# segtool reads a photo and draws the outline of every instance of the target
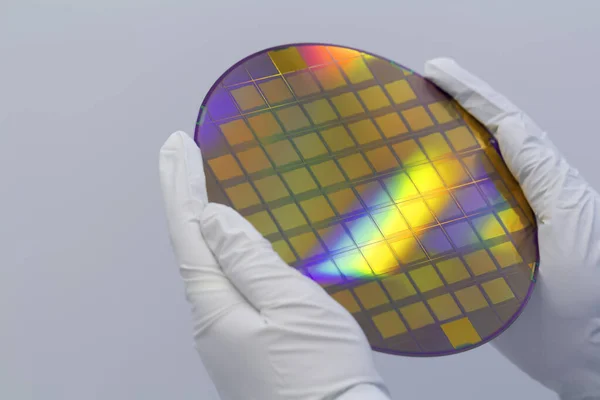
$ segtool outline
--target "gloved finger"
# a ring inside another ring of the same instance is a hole
[[[234,210],[224,205],[210,203],[204,210],[202,221],[202,231],[208,245],[215,255],[218,261],[228,277],[253,306],[259,310],[272,309],[292,303],[300,305],[317,297],[324,296],[325,292],[316,284],[285,263],[273,249],[271,245],[247,220]]]
[[[436,58],[425,63],[424,76],[450,95],[463,107],[494,134],[496,134],[500,123],[508,117],[518,117],[525,120],[528,134],[537,136],[545,137],[544,132],[515,105],[485,82],[478,77],[465,70],[453,60],[448,58]]]
[[[533,210],[542,221],[549,219],[553,207],[559,195],[570,169],[567,163],[542,130],[526,115],[503,96],[495,91],[485,82],[461,68],[457,63],[450,59],[441,58],[427,62],[425,66],[425,76],[458,101],[461,106],[489,129],[498,141],[500,149],[508,167],[521,186]]]
[[[191,138],[183,132],[173,133],[160,150],[159,166],[162,191],[166,208],[168,223],[172,245],[180,268],[180,272],[185,284],[187,298],[193,306],[197,331],[204,329],[233,307],[247,303],[236,288],[226,277],[207,245],[202,235],[199,220],[207,202],[204,171],[200,151]]]

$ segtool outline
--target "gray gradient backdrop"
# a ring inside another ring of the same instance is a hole
[[[598,42],[600,2],[595,0],[547,1],[540,0],[370,1],[258,1],[228,0],[164,1],[152,0],[56,1],[0,0],[0,398],[13,400],[166,399],[218,399],[192,344],[190,317],[168,239],[157,173],[158,150],[171,131],[182,129],[192,133],[198,108],[209,86],[230,65],[251,52],[285,42],[320,41],[350,45],[381,54],[420,71],[428,58],[450,55],[498,88],[532,115],[550,133],[555,142],[596,188],[600,187],[598,168],[598,93],[600,86]],[[396,399],[555,399],[554,395],[518,371],[488,345],[461,355],[437,359],[409,359],[376,354],[376,362]]]

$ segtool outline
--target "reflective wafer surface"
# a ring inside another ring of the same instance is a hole
[[[478,346],[499,334],[519,315],[533,287],[538,264],[537,229],[534,216],[520,188],[506,166],[488,131],[438,88],[406,68],[375,55],[339,46],[302,44],[267,49],[242,60],[220,77],[204,100],[198,120],[195,138],[203,153],[210,201],[230,205],[247,218],[271,243],[285,261],[321,285],[356,318],[375,350],[396,354],[423,356],[451,354]]]

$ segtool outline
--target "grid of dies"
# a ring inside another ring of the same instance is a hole
[[[340,172],[338,161],[331,160],[306,168],[291,169],[295,163],[303,163],[328,152],[327,146],[331,152],[344,148],[352,148],[368,139],[363,138],[354,143],[343,127],[334,126],[330,128],[304,134],[291,139],[276,140],[271,139],[263,146],[245,148],[234,156],[229,153],[208,161],[218,179],[225,180],[242,176],[241,162],[247,174],[259,174],[256,180],[245,179],[225,189],[234,206],[241,209],[264,203],[291,200],[290,192],[297,196],[319,186],[323,188],[344,182],[349,178],[355,178],[372,173],[364,162],[357,168],[351,168],[355,155],[339,161],[348,165],[344,173]],[[223,124],[219,127],[233,148],[241,142],[248,142],[266,137],[273,137],[283,132],[282,125],[288,135],[291,130],[309,127],[309,121],[297,105],[288,107],[235,120]],[[294,90],[296,97],[345,85],[338,64],[331,62],[311,72],[301,71],[286,78],[291,86],[300,83]],[[250,84],[234,88],[230,92],[242,114],[244,110],[261,107],[257,86],[263,91],[262,98],[274,103],[290,98],[291,94],[277,95],[271,90],[286,90],[281,76],[257,84],[252,78]],[[348,103],[347,96],[353,93],[345,93],[331,98],[331,103],[319,98],[304,105],[314,124],[347,114]],[[362,64],[363,68],[352,70],[345,69],[348,79],[353,82],[372,79],[359,52],[338,51],[334,48],[331,52],[337,58],[355,58],[346,65]],[[285,221],[278,221],[280,226],[284,230],[298,226],[305,222],[301,212],[292,203],[273,213],[287,216]],[[303,210],[312,223],[325,216],[315,211],[311,204],[318,205],[323,201],[323,197],[304,202]],[[266,225],[261,231],[268,236],[275,226],[264,211],[248,216]],[[247,80],[257,64],[254,60],[250,66],[246,64],[230,75],[241,75],[236,80]],[[373,133],[375,128],[371,122],[372,130],[366,131],[363,126],[370,121],[366,119],[349,124],[350,132],[362,132]],[[373,109],[373,86],[360,93]],[[389,90],[398,100],[398,86],[405,82],[392,82]],[[323,54],[308,54],[308,59],[313,63],[324,60]],[[384,128],[395,121],[384,115],[379,121]],[[215,107],[220,113],[223,109],[223,100],[217,100]],[[263,54],[261,71],[269,71]],[[393,72],[402,78],[406,73],[394,67]],[[280,168],[284,171],[275,175],[270,167]],[[248,125],[260,136],[254,139]],[[331,104],[335,105],[338,115],[332,110]],[[231,84],[231,80],[225,79],[224,84]],[[212,117],[211,109],[210,102],[207,108]],[[285,171],[286,166],[292,170]]]
[[[235,208],[242,209],[262,203],[270,203],[283,199],[287,201],[319,187],[324,188],[397,168],[401,165],[406,166],[434,161],[434,166],[415,167],[410,172],[416,182],[422,181],[418,175],[435,176],[434,168],[448,187],[468,183],[469,177],[456,158],[449,158],[452,153],[449,142],[456,151],[477,147],[477,143],[466,127],[460,126],[442,133],[436,132],[416,139],[411,139],[390,145],[382,145],[366,151],[351,154],[347,156],[293,169],[277,174],[270,174],[254,180],[246,179],[226,190]],[[326,145],[331,151],[340,150],[340,146],[355,148],[379,134],[371,119],[363,119],[347,125],[337,125],[330,128],[270,143],[263,147],[258,146],[238,152],[237,157],[247,174],[255,174],[273,167],[277,168],[296,163],[306,164],[310,159],[327,153]],[[299,204],[288,204],[272,212],[283,231],[307,224],[306,218],[313,224],[337,215],[331,206],[338,211],[337,216],[361,208],[361,203],[368,208],[389,204],[391,200],[384,195],[375,198],[367,195],[371,192],[382,193],[380,182],[370,182],[324,196],[312,197]],[[219,178],[226,179],[235,174],[242,176],[242,170],[231,154],[208,161]],[[232,145],[253,135],[242,118],[221,125],[221,129]],[[398,113],[393,112],[374,119],[381,132],[391,132],[387,126],[404,127]],[[259,212],[248,217],[262,227],[261,231],[267,235],[274,232],[276,225],[270,221],[266,212]],[[450,122],[454,116],[438,102],[428,106],[438,123]],[[307,126],[308,122],[296,106],[285,109],[286,113],[296,115],[289,121],[300,120],[301,124],[286,127],[291,129]],[[407,81],[396,80],[390,83],[396,86],[405,83],[403,100],[417,98]],[[271,133],[276,131],[260,129],[266,126],[276,126],[280,130],[277,120],[268,113],[271,122],[255,126],[254,131]],[[401,69],[393,69],[401,80],[405,74]],[[426,122],[420,125],[429,126],[434,123],[430,117],[426,117]],[[404,193],[395,191],[394,200],[398,201]],[[367,67],[358,74],[364,79]],[[273,99],[273,94],[265,93],[264,97]],[[328,87],[321,78],[322,88]],[[365,65],[361,57],[355,58]],[[396,180],[401,183],[403,175]],[[397,134],[406,132],[402,128]],[[408,185],[403,185],[405,193]],[[336,79],[343,80],[339,74]],[[353,134],[354,142],[349,133]]]
[[[510,237],[512,232],[525,229],[527,219],[506,186],[506,173],[499,174],[472,130],[444,98],[432,98],[424,105],[418,89],[407,80],[409,72],[360,53],[328,47],[326,52],[316,53],[296,46],[283,55],[265,55],[247,62],[233,71],[212,96],[206,110],[216,136],[220,133],[225,138],[221,153],[207,161],[231,201],[265,236],[275,238],[273,245],[286,261],[297,266],[314,263],[310,258],[323,260],[303,271],[317,280],[318,270],[325,271],[323,284],[337,284],[389,272],[401,266],[417,266],[413,270],[338,292],[334,296],[350,310],[371,310],[383,304],[433,290],[523,262]],[[448,332],[464,321],[455,317],[516,297],[504,278],[493,275],[485,282],[407,305],[402,308],[373,315],[373,322],[384,339],[446,319]],[[464,247],[473,249],[470,254],[448,258],[449,254],[464,252]],[[236,109],[227,115],[226,98]],[[487,248],[485,242],[495,239],[494,246]]]
[[[341,285],[343,289],[334,291],[332,295],[352,313],[368,313],[383,339],[385,339],[434,324],[440,324],[441,328],[460,320],[463,325],[471,324],[470,319],[462,320],[472,313],[487,308],[492,309],[492,320],[488,320],[485,326],[477,326],[478,340],[454,337],[455,345],[475,343],[499,328],[513,313],[496,314],[494,308],[512,300],[511,311],[515,313],[521,300],[526,296],[526,288],[518,293],[509,285],[510,275],[505,276],[499,269],[519,268],[521,273],[528,274],[522,269],[525,261],[513,243],[508,240],[462,254],[455,254],[435,260],[428,259],[413,237],[393,245],[401,248],[401,252],[405,254],[409,253],[415,260],[425,260],[416,267],[403,269],[375,280],[361,279],[350,285]],[[353,254],[344,261],[343,257],[319,264],[317,268],[329,270],[328,284],[338,285],[342,282],[340,278],[348,261],[355,265],[368,260],[370,253],[362,251],[362,259]],[[343,271],[340,275],[334,268]]]
[[[356,248],[308,267],[308,274],[325,285],[340,286],[341,290],[333,290],[334,297],[351,312],[367,311],[371,314],[373,322],[384,339],[433,324],[439,324],[455,347],[468,343],[474,343],[502,326],[502,320],[509,316],[488,319],[485,326],[472,327],[470,320],[463,317],[487,307],[493,308],[513,299],[512,311],[516,312],[520,301],[526,296],[528,287],[519,286],[519,278],[510,283],[510,278],[530,274],[534,257],[523,258],[512,239],[512,233],[527,231],[533,228],[515,205],[510,203],[495,189],[501,182],[492,183],[489,179],[477,183],[489,203],[502,206],[496,208],[472,201],[474,195],[468,197],[470,202],[483,208],[484,212],[477,212],[476,206],[468,211],[448,193],[422,198],[415,202],[401,203],[369,215],[376,223],[367,218],[351,221],[363,227],[358,233],[375,244],[361,243],[359,234],[354,236],[350,225],[351,239],[344,231],[334,226],[329,228],[336,243],[356,244]],[[404,228],[399,223],[398,211],[405,211],[403,215],[420,216],[417,222],[406,219],[413,226],[408,235],[393,235]],[[427,204],[430,210],[436,210],[433,215],[403,208],[418,205],[424,210]],[[414,232],[418,224],[432,224],[420,232]],[[384,304],[398,304],[397,310],[385,310]],[[370,282],[374,277],[383,275],[381,281]],[[402,270],[385,277],[386,272]],[[386,240],[377,242],[381,234]],[[395,221],[391,226],[385,221]],[[467,337],[459,335],[471,332]],[[455,329],[458,324],[464,328]]]
[[[431,224],[434,228],[426,228],[398,240],[387,240],[387,247],[381,243],[362,247],[354,252],[308,268],[308,273],[316,276],[328,275],[325,284],[347,286],[333,294],[350,312],[368,311],[381,337],[385,339],[437,323],[451,344],[456,347],[477,342],[501,328],[504,322],[514,314],[527,293],[528,286],[519,285],[534,267],[535,257],[531,254],[524,259],[518,251],[512,236],[516,232],[532,232],[533,227],[500,179],[492,180],[488,178],[457,189],[472,191],[464,196],[453,190],[432,196],[425,196],[417,201],[397,204],[398,210],[418,221],[405,219],[413,229],[419,229],[419,225]],[[379,232],[373,234],[363,230],[364,237],[373,238],[380,232],[392,234],[402,228],[398,218],[371,212],[371,216],[379,226]],[[483,323],[473,325],[468,315],[488,307],[493,311]],[[379,282],[368,282],[369,274],[377,275],[400,267],[403,272],[384,278]],[[344,285],[345,275],[352,276],[352,269],[362,271],[361,278],[355,285]],[[511,301],[509,313],[503,312],[497,313],[495,307]],[[401,304],[394,310],[386,310],[381,304]],[[426,205],[433,215],[413,208],[418,204],[424,211]],[[389,208],[386,212],[398,213],[396,208]],[[394,254],[387,257],[381,254],[390,253],[390,248]],[[385,225],[389,220],[396,221],[393,225]],[[406,189],[406,181],[400,185]]]
[[[249,174],[265,175],[272,173],[271,167],[287,169],[298,163],[308,163],[322,155],[347,148],[351,149],[367,141],[373,141],[378,130],[370,119],[363,119],[344,126],[334,126],[329,129],[315,130],[290,139],[290,131],[307,127],[310,123],[298,105],[276,110],[270,103],[269,112],[250,115],[221,124],[220,129],[233,149],[235,156],[225,149],[223,155],[209,162],[218,179],[223,180],[243,176],[242,168]],[[282,180],[272,177],[259,182],[260,195],[268,202],[280,199],[287,195],[284,182],[291,186],[300,181],[298,177],[306,178],[306,185],[291,188],[295,195],[316,186],[314,180],[315,176],[323,188],[341,182],[346,178],[358,178],[373,173],[360,155],[352,155],[339,161],[347,165],[346,176],[339,171],[339,164],[328,162],[312,167],[308,173],[302,170],[286,173],[287,179]],[[251,78],[250,85],[230,89],[231,98],[237,98],[237,110],[243,114],[242,109],[261,107],[253,99],[271,99],[268,103],[290,98],[291,94],[278,96],[264,88],[274,84],[273,79],[257,84],[250,76],[256,76],[256,66],[260,64],[262,74],[268,71],[266,55],[262,55],[257,62],[254,58],[231,73],[239,81]],[[309,78],[318,91],[338,87],[344,80],[338,68],[344,71],[344,67],[332,62],[312,72],[301,71],[303,84],[293,89],[296,97],[306,93],[306,83]],[[313,121],[310,128],[325,114],[336,118],[346,112],[347,102],[340,105],[337,100],[353,93],[347,93],[332,98],[332,103],[336,104],[337,116],[326,99],[319,99],[304,105]],[[352,82],[373,78],[359,52],[338,51],[334,48],[331,52],[338,58],[353,58],[348,64],[362,64],[362,67],[351,72],[346,68],[347,79]],[[233,195],[228,197],[240,199],[236,207],[243,208],[255,203],[258,198],[248,184],[230,190]],[[390,126],[400,126],[398,114],[389,113],[376,119],[381,131],[391,135]],[[388,168],[389,160],[375,161],[388,149],[380,148],[369,152],[368,156],[373,160],[374,167],[377,171]],[[217,98],[215,107],[207,106],[208,114],[213,114],[212,109],[222,112],[224,104],[218,95],[213,94],[210,99]],[[255,135],[270,138],[264,146],[252,146],[256,141],[248,125],[252,127]],[[304,57],[313,63],[325,60],[322,54],[314,54],[303,52]],[[406,82],[393,81],[391,85],[405,84],[409,99],[416,97]],[[282,77],[276,77],[278,84],[273,86],[278,90],[287,89]],[[405,73],[397,68],[392,68],[397,78],[403,78]],[[292,84],[301,74],[285,77]],[[285,130],[286,134],[282,140],[272,139]],[[253,95],[241,96],[239,90],[246,94],[250,88]],[[251,143],[237,147],[241,150],[236,152],[236,144]],[[388,89],[398,99],[398,92]],[[225,79],[225,84],[237,81]],[[371,92],[375,86],[370,86],[366,92]],[[313,75],[320,78],[317,85]],[[309,112],[314,108],[319,115]],[[307,46],[309,50],[319,46]],[[330,71],[326,75],[318,71]],[[241,70],[246,76],[240,76]],[[360,163],[354,167],[354,161]],[[336,76],[331,71],[338,71]],[[260,94],[257,87],[262,88]],[[292,48],[285,51],[299,49]],[[275,68],[271,62],[270,67]],[[400,131],[393,134],[404,133]]]

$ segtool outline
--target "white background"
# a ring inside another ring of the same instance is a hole
[[[349,45],[383,55],[421,72],[427,58],[450,55],[495,86],[532,115],[549,132],[559,148],[596,188],[600,187],[598,167],[600,64],[600,2],[593,0],[549,1],[545,0],[366,1],[246,1],[242,0],[150,1],[116,0],[90,1],[0,1],[0,398],[13,400],[164,399],[218,399],[192,344],[189,312],[169,244],[159,188],[156,162],[159,148],[170,133],[181,128],[192,134],[200,103],[213,81],[236,60],[263,48],[288,42],[315,41]],[[376,362],[396,399],[556,399],[553,395],[517,370],[488,345],[464,354],[440,359],[409,359],[376,354]]]

